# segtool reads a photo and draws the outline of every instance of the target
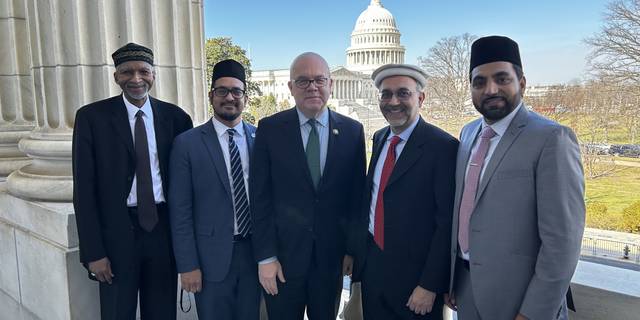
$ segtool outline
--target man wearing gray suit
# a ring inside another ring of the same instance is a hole
[[[177,269],[181,276],[182,290],[194,292],[199,319],[250,320],[259,320],[261,287],[258,278],[258,268],[253,251],[248,190],[249,159],[255,135],[255,127],[241,121],[241,114],[247,101],[245,71],[241,64],[233,60],[225,60],[216,64],[213,69],[212,86],[208,96],[215,113],[211,120],[176,137],[174,141],[169,163],[170,219]]]
[[[496,320],[528,319],[543,320],[568,318],[565,297],[579,257],[585,217],[583,170],[576,136],[572,130],[527,110],[521,100],[526,85],[518,45],[507,37],[491,36],[478,39],[472,46],[470,73],[472,102],[483,117],[466,125],[461,132],[456,171],[456,190],[453,221],[450,296],[444,298],[447,305],[457,311],[459,320],[485,319]]]

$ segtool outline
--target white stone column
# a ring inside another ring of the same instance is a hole
[[[25,153],[19,150],[18,144],[21,139],[29,136],[30,132],[35,126],[35,121],[33,94],[31,82],[29,41],[27,32],[26,7],[22,0],[21,1],[4,1],[0,3],[0,58],[0,108],[0,181],[4,181],[9,174],[23,166],[30,164],[31,160]]]

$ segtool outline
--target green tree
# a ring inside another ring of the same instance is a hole
[[[626,231],[634,233],[640,233],[640,199],[629,206],[622,210],[622,220],[624,228]]]
[[[234,59],[244,66],[246,75],[247,85],[247,93],[250,97],[255,96],[259,96],[262,94],[257,84],[251,81],[251,77],[252,73],[251,68],[251,60],[246,55],[246,51],[239,46],[233,44],[230,37],[216,37],[212,38],[206,39],[205,48],[206,53],[205,57],[206,61],[206,74],[207,84],[211,85],[212,74],[214,65],[219,62],[228,59]]]
[[[256,124],[261,119],[276,113],[285,109],[281,109],[282,103],[279,105],[274,95],[270,94],[267,96],[262,96],[250,98],[248,112],[252,115],[254,123],[251,124]]]

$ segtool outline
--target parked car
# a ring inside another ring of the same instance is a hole
[[[609,153],[614,156],[619,157],[640,157],[640,146],[636,145],[628,144],[614,144],[616,145],[611,145],[610,148]]]
[[[583,152],[587,152],[591,154],[602,155],[609,155],[610,153],[610,145],[602,143],[580,143],[580,147]]]

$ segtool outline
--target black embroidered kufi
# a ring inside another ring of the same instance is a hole
[[[146,47],[133,43],[129,43],[116,50],[112,55],[113,60],[116,67],[121,64],[125,62],[132,61],[143,61],[148,63],[153,66],[153,54],[152,50]]]

